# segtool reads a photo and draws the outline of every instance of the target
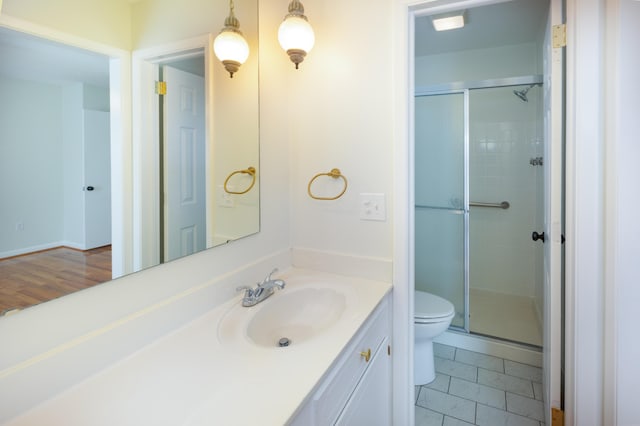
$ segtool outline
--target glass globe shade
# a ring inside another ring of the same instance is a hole
[[[216,56],[220,61],[233,61],[242,64],[246,61],[249,55],[249,48],[248,44],[240,32],[233,31],[222,31],[215,39],[213,49]]]
[[[281,24],[278,31],[278,39],[281,46],[285,51],[296,49],[302,50],[307,53],[313,48],[315,40],[313,29],[307,20],[296,16],[288,16]]]

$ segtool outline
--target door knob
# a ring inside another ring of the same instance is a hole
[[[540,234],[535,231],[532,234],[532,240],[535,241],[542,240],[543,244],[545,240],[545,235],[543,231],[541,234]]]
[[[86,189],[88,191],[93,191],[95,188],[92,186],[87,186]]]

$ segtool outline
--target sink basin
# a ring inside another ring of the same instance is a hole
[[[345,295],[331,288],[303,288],[287,293],[286,290],[279,294],[274,295],[271,299],[264,302],[262,308],[252,317],[247,326],[246,333],[247,337],[256,344],[263,346],[277,346],[280,338],[287,338],[293,344],[301,343],[321,333],[339,320],[346,308],[346,300]]]
[[[348,307],[358,306],[352,290],[347,286],[332,285],[325,283],[316,283],[309,285],[291,285],[287,284],[287,288],[278,291],[268,299],[252,307],[242,307],[238,298],[233,302],[218,324],[217,330],[218,338],[221,343],[237,343],[242,342],[261,347],[278,347],[280,339],[286,338],[291,345],[297,345],[321,335],[329,330],[343,318],[348,317],[347,312]]]

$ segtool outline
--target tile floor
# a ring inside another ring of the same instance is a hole
[[[544,426],[544,411],[542,399],[542,370],[539,368],[483,354],[434,343],[435,363],[437,375],[435,381],[425,386],[416,386],[415,426],[462,426],[467,425],[490,426]]]

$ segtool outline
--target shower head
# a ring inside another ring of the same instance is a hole
[[[513,90],[513,93],[524,102],[528,102],[527,94],[530,89],[539,84],[531,84],[530,86],[524,89],[520,90]]]

